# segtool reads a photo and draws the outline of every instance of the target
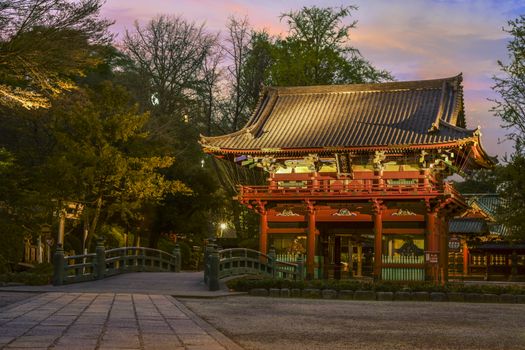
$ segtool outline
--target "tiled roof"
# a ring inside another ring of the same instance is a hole
[[[478,135],[476,130],[469,130],[459,127],[463,122],[463,102],[461,82],[461,75],[451,78],[434,80],[330,86],[266,88],[252,117],[244,128],[234,133],[216,137],[201,137],[203,148],[227,150],[294,149],[315,148],[361,148],[373,146],[404,147],[411,145],[441,144],[471,139]]]
[[[491,221],[496,219],[496,215],[497,209],[502,202],[501,198],[498,194],[490,193],[483,193],[479,194],[463,194],[470,206],[482,211],[486,215],[487,219],[472,218],[464,217],[465,218],[452,219],[449,223],[449,232],[460,233],[480,233],[479,229],[479,224],[482,223],[486,226],[483,227],[484,232],[487,233],[498,235],[504,238],[510,235],[508,228],[504,225]]]
[[[477,219],[451,219],[449,222],[449,232],[452,233],[475,234],[483,234],[488,233],[488,229],[486,224],[483,220]]]
[[[498,194],[465,194],[465,198],[467,196],[469,205],[475,205],[484,212],[488,215],[493,218],[495,217],[498,206],[501,205],[501,199]]]

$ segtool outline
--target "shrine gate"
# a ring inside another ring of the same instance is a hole
[[[215,137],[201,137],[201,144],[205,152],[213,155],[223,172],[236,175],[239,184],[236,200],[260,214],[260,250],[264,255],[272,245],[280,257],[291,262],[296,255],[305,254],[307,278],[342,278],[354,276],[366,276],[386,280],[434,280],[447,278],[448,244],[448,220],[467,208],[467,203],[445,178],[455,173],[493,166],[493,161],[482,148],[480,129],[466,129],[461,80],[460,76],[434,80],[331,86],[294,87],[266,87],[250,120],[244,128],[231,134]],[[265,182],[255,183],[257,177],[242,177],[250,168],[264,174]]]

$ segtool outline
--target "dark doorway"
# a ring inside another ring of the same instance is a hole
[[[322,259],[322,273],[324,279],[344,279],[366,277],[371,277],[373,270],[373,237],[371,223],[322,223],[319,227],[320,235],[319,239],[318,253]]]

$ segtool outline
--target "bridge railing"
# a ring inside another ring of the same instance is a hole
[[[176,272],[180,271],[181,263],[181,257],[180,250],[177,246],[171,254],[161,250],[143,247],[123,247],[106,250],[101,240],[97,245],[95,253],[65,256],[62,247],[58,247],[54,255],[54,266],[53,285],[59,285],[104,278],[114,275],[127,272],[149,271],[162,272]]]
[[[252,274],[268,276],[274,278],[278,278],[294,280],[300,280],[304,278],[304,266],[300,257],[296,263],[277,261],[274,249],[270,251],[268,255],[255,250],[243,248],[236,248],[219,250],[213,245],[209,245],[206,250],[205,255],[205,263],[204,280],[211,291],[219,289],[219,280],[226,277]]]

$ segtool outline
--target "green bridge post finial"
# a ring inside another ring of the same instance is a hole
[[[174,249],[172,253],[175,258],[174,271],[175,272],[180,272],[181,270],[181,252],[179,244],[176,244]]]
[[[208,280],[209,291],[216,291],[220,289],[219,284],[219,269],[220,259],[218,250],[215,249],[214,245],[209,253],[208,259],[209,263]]]
[[[58,243],[53,257],[53,265],[54,269],[53,278],[53,285],[58,286],[63,284],[64,278],[64,265],[65,261],[64,256],[64,251],[62,245],[63,244]]]
[[[269,249],[268,256],[268,265],[271,271],[271,274],[275,279],[276,275],[277,262],[276,259],[276,252],[274,247],[272,247]]]
[[[106,257],[104,243],[104,238],[101,238],[97,240],[97,244],[95,252],[96,254],[96,279],[103,279],[105,275],[106,269]]]
[[[296,263],[297,264],[298,280],[303,281],[304,279],[304,263],[303,259],[301,255],[298,255]]]

